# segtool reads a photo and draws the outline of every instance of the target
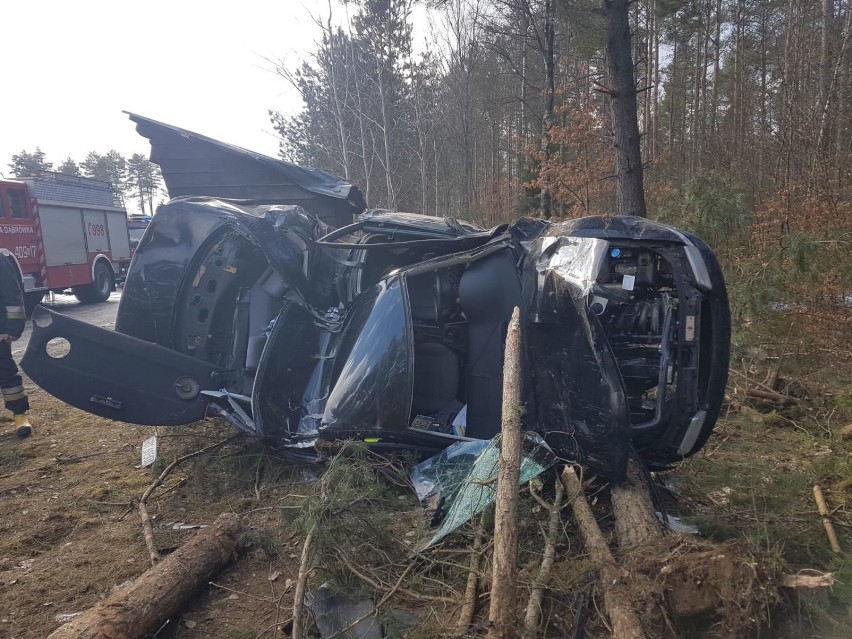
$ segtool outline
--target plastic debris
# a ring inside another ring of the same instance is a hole
[[[371,601],[365,599],[357,600],[342,592],[338,591],[329,583],[325,583],[306,597],[306,605],[309,609],[322,639],[337,637],[344,639],[383,639],[381,625],[375,614],[375,610]]]
[[[426,545],[428,547],[436,543],[481,512],[496,499],[496,485],[499,466],[500,436],[490,440],[462,442],[453,445],[441,453],[421,463],[413,469],[411,477],[416,492],[422,503],[429,509],[434,508],[433,525],[443,519],[441,527]],[[523,485],[546,470],[556,462],[556,456],[540,436],[532,432],[525,432],[522,441],[522,454],[519,485]]]

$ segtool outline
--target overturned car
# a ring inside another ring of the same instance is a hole
[[[615,480],[622,476],[631,447],[652,467],[662,468],[699,451],[713,429],[723,398],[729,354],[730,319],[724,281],[717,260],[704,242],[690,234],[637,217],[593,217],[557,223],[527,218],[488,230],[458,220],[376,210],[361,212],[354,223],[333,229],[313,198],[272,195],[262,198],[224,198],[208,175],[192,193],[179,193],[189,183],[185,170],[172,185],[168,168],[189,133],[133,116],[150,139],[174,199],[159,209],[139,245],[124,288],[114,333],[39,308],[34,315],[34,332],[22,365],[31,378],[53,395],[79,408],[120,421],[156,425],[187,424],[211,413],[297,458],[314,459],[323,442],[357,439],[371,446],[433,453],[466,438],[489,439],[499,431],[504,338],[513,308],[522,309],[525,427],[538,433],[556,450]],[[309,192],[353,203],[352,190],[314,171]],[[69,341],[70,349],[59,357],[48,346],[56,337]],[[197,135],[195,143],[220,144]]]

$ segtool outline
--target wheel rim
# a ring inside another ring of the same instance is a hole
[[[99,266],[96,275],[96,283],[99,293],[103,296],[109,295],[110,291],[110,282],[108,274],[103,266]]]

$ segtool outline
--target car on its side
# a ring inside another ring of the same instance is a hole
[[[364,210],[353,223],[335,229],[308,207],[318,206],[305,197],[262,202],[213,195],[179,195],[158,210],[137,249],[120,304],[114,333],[43,310],[34,315],[35,328],[22,366],[37,384],[72,405],[124,422],[164,425],[186,424],[212,413],[291,456],[313,460],[333,442],[355,439],[373,447],[434,453],[461,439],[489,439],[499,432],[505,334],[514,307],[521,309],[524,427],[539,433],[555,450],[612,479],[622,478],[631,449],[653,468],[664,468],[700,450],[713,429],[724,397],[730,344],[730,317],[723,274],[710,248],[694,235],[638,217],[591,217],[555,223],[529,218],[487,230],[459,220],[380,210]],[[309,191],[352,201],[351,187],[324,175]],[[59,336],[71,344],[70,352],[59,359],[48,354],[48,343]]]

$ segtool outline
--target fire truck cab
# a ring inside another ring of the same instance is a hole
[[[126,271],[131,257],[126,211],[109,184],[92,179],[55,173],[46,173],[39,176],[0,181],[0,250],[13,255],[21,271],[25,292],[26,305],[31,308],[49,291],[62,292],[69,288],[82,303],[93,303],[106,300]]]

